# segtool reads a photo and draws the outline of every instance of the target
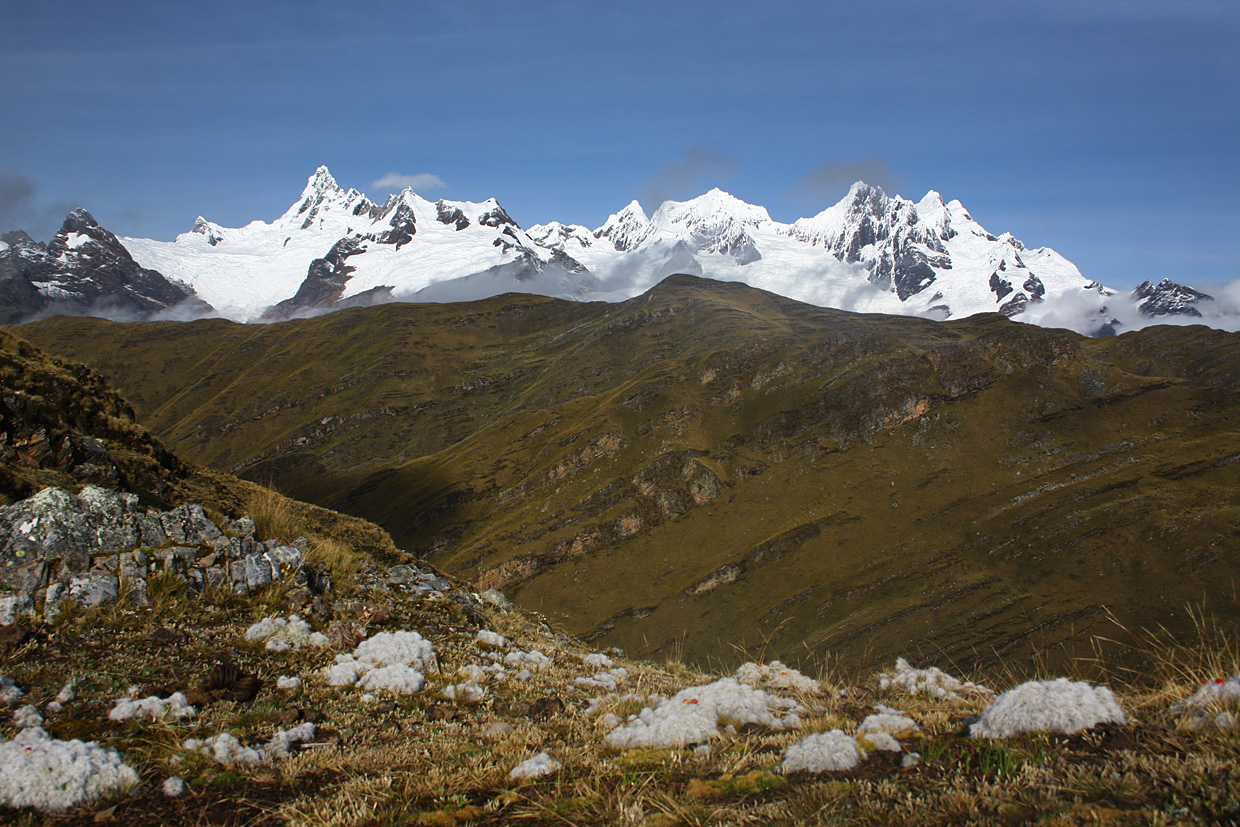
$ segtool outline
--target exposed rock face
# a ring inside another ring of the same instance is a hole
[[[825,248],[842,261],[863,264],[870,270],[870,281],[883,289],[894,289],[902,300],[920,292],[935,281],[935,273],[931,266],[950,270],[951,260],[943,243],[955,235],[948,220],[928,221],[918,214],[918,205],[903,199],[889,197],[879,188],[857,183],[850,191],[846,199],[831,210],[844,213],[829,220],[803,219],[791,225],[790,234],[795,238]],[[934,207],[945,216],[946,210],[937,194],[933,194]]]
[[[55,237],[46,245],[35,242],[23,232],[9,233],[2,238],[9,247],[0,251],[0,322],[11,323],[35,315],[57,313],[130,317],[144,317],[179,305],[188,314],[204,314],[211,311],[210,306],[200,300],[189,286],[172,282],[156,271],[141,267],[115,235],[100,226],[87,211],[79,209],[69,214]]]
[[[1133,296],[1138,302],[1138,308],[1142,314],[1151,317],[1174,315],[1197,317],[1203,316],[1195,305],[1208,301],[1213,301],[1213,297],[1193,288],[1173,282],[1165,277],[1157,286],[1147,280],[1134,289]]]
[[[364,239],[354,236],[343,238],[335,244],[324,258],[316,259],[311,263],[305,279],[294,296],[273,306],[263,315],[263,319],[269,321],[289,318],[303,311],[335,305],[343,294],[354,268],[346,263],[349,257],[364,251],[365,247]]]
[[[410,241],[416,233],[416,218],[408,204],[402,201],[397,206],[392,212],[388,223],[390,228],[376,235],[373,239],[381,244],[393,244],[397,250]]]
[[[85,608],[115,601],[123,591],[137,605],[146,603],[148,577],[166,571],[185,579],[193,591],[228,589],[241,594],[283,579],[317,593],[330,589],[330,581],[303,561],[304,540],[290,545],[256,541],[253,521],[246,518],[217,525],[199,505],[184,505],[169,511],[141,510],[136,496],[87,485],[78,495],[53,486],[12,505],[0,507],[0,620],[11,623],[17,615],[34,611],[42,602],[45,616],[54,616],[60,601],[70,600]]]

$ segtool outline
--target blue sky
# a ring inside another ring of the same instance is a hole
[[[959,200],[992,232],[1010,231],[1030,246],[1053,246],[1091,277],[1118,288],[1161,277],[1206,286],[1240,278],[1235,247],[1240,215],[1240,1],[1054,0],[999,2],[885,0],[863,3],[703,2],[551,3],[269,3],[56,2],[0,4],[0,84],[7,114],[0,121],[0,230],[20,227],[47,239],[69,208],[83,206],[117,234],[171,239],[200,215],[228,227],[277,217],[293,202],[318,164],[327,164],[339,182],[380,199],[386,174],[437,176],[444,186],[419,189],[426,198],[498,199],[522,226],[553,220],[596,226],[635,197],[651,212],[658,197],[689,198],[717,185],[789,222],[838,201],[855,176],[917,200],[930,188]]]

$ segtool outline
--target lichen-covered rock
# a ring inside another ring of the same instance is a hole
[[[34,602],[30,595],[25,593],[19,593],[0,598],[0,625],[13,625],[20,616],[32,614],[35,608]]]
[[[0,509],[0,625],[10,625],[18,615],[35,613],[42,598],[44,619],[53,620],[66,599],[87,609],[115,601],[123,594],[133,606],[147,604],[147,578],[156,573],[174,573],[186,578],[193,592],[225,588],[244,594],[279,580],[320,593],[330,588],[330,580],[305,566],[306,541],[257,543],[252,519],[224,520],[225,528],[239,536],[229,536],[196,504],[184,504],[166,512],[139,510],[137,496],[88,485],[78,494],[50,487],[27,499]]]
[[[72,578],[69,584],[69,596],[84,608],[92,608],[101,604],[114,602],[119,594],[119,583],[117,577],[102,571],[94,570],[89,572],[85,576]]]
[[[48,488],[25,500],[0,508],[0,583],[27,593],[45,588],[54,563],[58,563],[70,571],[82,572],[89,568],[92,555],[134,548],[140,544],[142,535],[137,519],[137,497],[87,485],[78,495],[56,488]]]

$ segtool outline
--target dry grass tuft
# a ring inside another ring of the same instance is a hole
[[[22,651],[0,653],[0,674],[15,677],[35,705],[45,705],[69,676],[77,676],[79,697],[68,714],[49,718],[49,732],[118,746],[148,782],[135,795],[114,801],[116,822],[146,827],[169,823],[284,824],[302,827],[370,827],[374,825],[552,825],[899,824],[928,827],[956,824],[1139,824],[1222,823],[1240,818],[1240,741],[1234,733],[1178,731],[1167,707],[1193,692],[1199,670],[1232,664],[1226,642],[1213,636],[1149,652],[1167,665],[1152,689],[1112,682],[1131,722],[1068,736],[1041,733],[992,742],[962,736],[966,716],[980,712],[985,700],[940,701],[875,690],[874,674],[860,675],[857,687],[798,696],[807,709],[800,731],[746,730],[712,740],[709,753],[686,749],[611,750],[603,742],[602,716],[637,713],[643,701],[616,696],[586,709],[602,690],[574,687],[590,648],[528,615],[487,610],[481,626],[501,632],[523,650],[538,649],[553,659],[527,681],[488,682],[482,701],[455,704],[436,696],[434,688],[454,681],[463,664],[489,662],[474,640],[478,622],[465,620],[453,600],[373,589],[343,601],[335,619],[363,624],[368,633],[406,627],[430,636],[439,659],[427,692],[363,702],[359,690],[330,688],[322,678],[335,650],[268,651],[242,642],[251,619],[269,612],[272,595],[229,596],[216,605],[186,596],[169,584],[155,584],[151,607],[71,612]],[[838,728],[851,732],[877,703],[906,709],[922,726],[922,734],[901,741],[922,760],[905,768],[898,753],[873,753],[853,771],[783,777],[776,770],[787,747],[810,732]],[[202,676],[224,652],[267,685],[253,703],[220,702],[202,710],[196,720],[173,725],[107,721],[107,710],[129,685],[183,689]],[[316,744],[272,767],[223,767],[202,756],[184,756],[181,741],[225,730],[256,744],[311,710],[323,720]],[[620,690],[646,699],[716,678],[685,666],[622,660],[631,675]],[[91,827],[97,807],[46,818],[0,809],[0,823]],[[518,783],[507,777],[513,766],[544,750],[564,766],[555,775]],[[189,636],[176,646],[154,644],[151,629],[171,621]],[[191,791],[177,800],[160,797],[158,785],[173,772],[186,779]],[[276,676],[298,674],[306,683],[293,695],[274,690]],[[535,715],[531,706],[551,698],[564,705],[550,716]],[[12,724],[0,715],[0,736],[12,737]]]

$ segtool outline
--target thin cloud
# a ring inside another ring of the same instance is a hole
[[[814,205],[820,205],[826,202],[832,203],[842,197],[852,184],[859,181],[879,187],[892,196],[908,186],[908,182],[893,170],[881,156],[868,156],[854,160],[830,160],[811,170],[802,177],[793,193],[798,200]]]
[[[65,201],[49,205],[41,205],[36,201],[37,185],[24,175],[0,171],[0,233],[16,230],[24,230],[35,240],[47,240],[60,228],[64,218],[74,207]]]
[[[727,179],[735,172],[736,162],[721,155],[711,144],[695,144],[686,151],[682,160],[665,165],[656,172],[647,186],[646,203],[651,210],[657,209],[660,204],[669,199],[682,199],[698,195],[703,182],[712,179]]]
[[[416,191],[442,188],[446,186],[443,180],[437,175],[430,173],[420,173],[408,175],[392,171],[374,181],[372,185],[376,189],[388,191],[402,190],[406,188],[410,188]]]

